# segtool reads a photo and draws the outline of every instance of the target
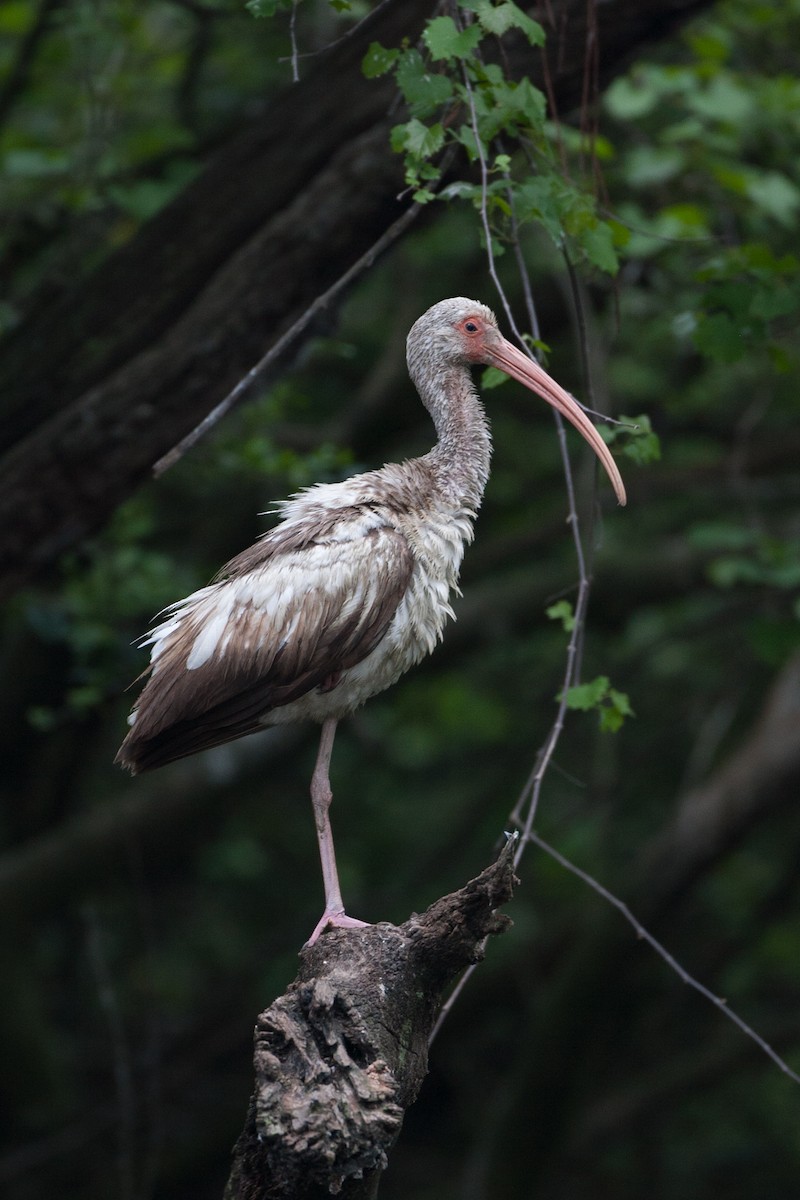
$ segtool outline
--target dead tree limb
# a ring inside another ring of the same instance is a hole
[[[400,1130],[405,1110],[415,1100],[427,1071],[428,1040],[446,993],[461,970],[482,958],[486,937],[504,932],[512,922],[496,910],[510,898],[514,884],[513,842],[509,841],[495,863],[458,891],[439,900],[398,927],[384,923],[357,931],[331,930],[302,952],[300,972],[285,994],[258,1017],[255,1033],[255,1087],[243,1132],[236,1145],[226,1200],[322,1200],[334,1194],[346,1200],[366,1200],[376,1195],[378,1182]]]

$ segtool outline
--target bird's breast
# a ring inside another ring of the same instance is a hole
[[[466,543],[472,539],[472,513],[449,511],[407,521],[397,519],[392,523],[406,538],[413,553],[414,565],[409,583],[382,639],[363,660],[343,672],[336,686],[329,690],[317,690],[270,715],[269,724],[303,717],[321,721],[329,717],[341,717],[353,711],[371,697],[391,687],[403,674],[433,651],[442,634],[447,621],[454,616],[450,601],[458,592],[458,577]]]

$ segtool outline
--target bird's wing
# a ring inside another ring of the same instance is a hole
[[[334,529],[316,541],[280,527],[227,566],[225,576],[176,605],[147,639],[153,646],[149,679],[135,707],[131,727],[117,760],[138,771],[253,732],[267,712],[297,699],[318,686],[334,686],[338,674],[364,659],[383,637],[410,581],[414,558],[406,539],[395,528],[339,518]]]

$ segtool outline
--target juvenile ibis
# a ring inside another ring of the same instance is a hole
[[[491,445],[487,420],[469,371],[477,363],[494,366],[539,395],[570,421],[590,444],[607,471],[620,504],[625,504],[624,486],[610,452],[577,402],[537,364],[501,336],[494,314],[480,302],[453,297],[435,304],[416,321],[407,337],[407,370],[436,427],[437,443],[425,456],[301,491],[279,505],[280,522],[223,568],[213,582],[171,606],[142,644],[152,646],[148,679],[129,718],[130,729],[115,760],[135,774],[274,725],[308,719],[322,724],[311,790],[325,893],[325,911],[310,937],[312,944],[327,926],[350,928],[365,925],[345,913],[338,878],[329,814],[331,799],[329,767],[337,721],[389,686],[434,648],[451,613],[450,600],[489,473]]]

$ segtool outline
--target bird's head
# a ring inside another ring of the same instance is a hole
[[[487,348],[501,337],[493,311],[479,302],[461,297],[456,297],[441,301],[430,308],[415,322],[408,335],[407,348],[410,372],[414,378],[416,362],[423,359],[440,366],[474,364],[484,363]]]
[[[576,427],[598,456],[610,479],[619,503],[627,503],[624,484],[610,451],[581,407],[538,363],[511,343],[500,333],[495,315],[489,308],[477,301],[457,297],[441,301],[430,308],[416,321],[408,335],[407,354],[409,373],[418,387],[425,376],[456,366],[467,367],[480,364],[494,367],[513,378],[541,397]]]

